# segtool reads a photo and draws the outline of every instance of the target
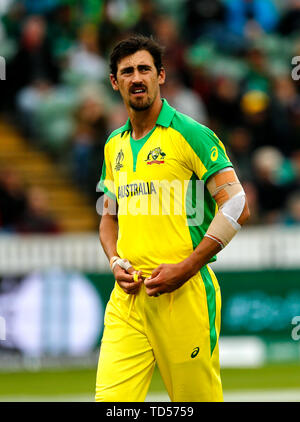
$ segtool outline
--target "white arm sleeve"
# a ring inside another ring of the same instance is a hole
[[[243,211],[245,204],[245,192],[241,191],[224,203],[220,209],[226,218],[235,229],[238,230],[242,227],[241,226],[237,221],[241,215]]]

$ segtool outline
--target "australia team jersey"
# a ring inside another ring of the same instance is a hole
[[[205,184],[209,177],[220,170],[231,165],[223,145],[214,132],[173,108],[163,98],[163,105],[155,126],[145,137],[139,140],[132,139],[130,121],[112,133],[105,144],[103,168],[99,186],[104,193],[117,201],[118,222],[119,226],[117,246],[119,257],[128,259],[136,270],[141,270],[147,277],[160,263],[177,263],[188,257],[201,241],[217,210],[216,202],[209,193]]]

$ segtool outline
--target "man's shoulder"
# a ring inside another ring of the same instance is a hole
[[[206,126],[198,122],[191,117],[187,115],[176,110],[176,111],[172,120],[171,127],[181,134],[188,142],[192,142],[194,139],[198,139],[204,137],[213,135],[213,131]]]
[[[118,128],[111,132],[111,133],[108,137],[106,141],[106,144],[112,139],[117,137],[127,130],[127,124],[124,124],[124,125]]]

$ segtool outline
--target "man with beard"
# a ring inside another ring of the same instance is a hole
[[[245,195],[219,138],[209,129],[171,107],[160,95],[160,87],[165,81],[165,70],[162,64],[162,48],[153,39],[137,35],[118,43],[111,54],[111,71],[110,78],[113,89],[120,92],[129,116],[127,123],[112,133],[105,144],[103,169],[99,186],[105,194],[103,212],[100,224],[100,241],[110,263],[115,279],[115,285],[106,308],[103,334],[97,374],[96,401],[126,401],[133,402],[145,400],[155,365],[157,363],[171,401],[223,401],[218,346],[221,300],[218,282],[208,263],[216,260],[215,256],[232,238],[250,214]]]

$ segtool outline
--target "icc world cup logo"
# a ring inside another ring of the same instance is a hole
[[[122,148],[117,155],[116,159],[115,168],[116,171],[119,171],[123,166],[122,161],[123,163],[124,158],[124,154],[122,150]]]

